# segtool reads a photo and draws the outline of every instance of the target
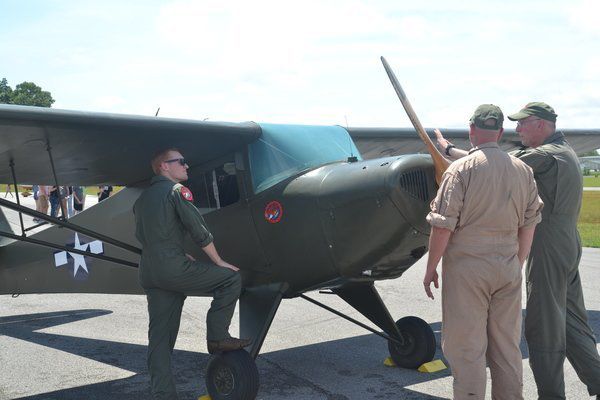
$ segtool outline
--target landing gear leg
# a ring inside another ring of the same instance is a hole
[[[373,284],[351,285],[335,289],[334,292],[380,328],[388,335],[395,340],[388,340],[388,347],[392,358],[397,365],[404,368],[416,369],[422,364],[433,360],[436,348],[436,341],[433,331],[425,321],[413,316],[402,318],[395,323]]]

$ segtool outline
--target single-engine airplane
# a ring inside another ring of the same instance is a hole
[[[53,218],[20,205],[0,198],[0,207],[42,219],[48,228],[10,224],[2,211],[0,215],[0,294],[67,293],[143,294],[136,274],[141,250],[135,237],[132,206],[153,175],[148,162],[155,150],[169,146],[180,148],[190,166],[188,186],[194,194],[194,204],[202,211],[222,256],[241,268],[244,290],[240,300],[240,335],[254,340],[250,350],[214,355],[208,366],[206,384],[212,399],[253,399],[258,391],[259,379],[255,361],[282,299],[301,297],[385,338],[394,363],[405,368],[415,368],[433,359],[437,343],[432,330],[424,320],[411,316],[394,321],[373,284],[377,280],[398,278],[427,252],[429,228],[424,218],[437,188],[432,156],[417,153],[425,148],[412,129],[380,129],[258,123],[231,123],[83,112],[20,106],[0,105],[0,183],[62,185],[125,185],[119,193],[73,217]],[[313,291],[336,294],[377,326],[383,333],[347,316],[304,294]],[[600,130],[564,131],[577,150],[600,147]],[[458,143],[469,140],[467,130],[445,130],[445,135]],[[519,141],[514,132],[506,132],[502,147],[512,148]],[[189,238],[185,250],[200,260],[205,256]]]

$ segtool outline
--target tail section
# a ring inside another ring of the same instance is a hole
[[[0,238],[0,294],[49,293],[103,293],[136,294],[143,293],[138,281],[138,268],[79,254],[69,251],[75,249],[129,262],[135,265],[139,262],[139,256],[128,251],[58,226],[51,226],[35,233],[28,232],[27,237],[33,240],[63,247],[59,249],[24,241],[4,238]],[[139,248],[134,234],[133,204],[142,190],[135,188],[126,188],[108,199],[69,219],[71,223]],[[20,235],[20,231],[15,232],[18,226],[18,213],[3,208],[0,213],[0,229],[5,232]]]

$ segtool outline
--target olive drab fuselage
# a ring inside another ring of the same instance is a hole
[[[246,150],[236,154],[236,180],[240,193],[239,201],[221,208],[203,210],[206,224],[222,257],[240,268],[244,286],[248,287],[284,281],[289,285],[286,296],[312,289],[338,286],[351,281],[364,282],[398,277],[426,252],[429,229],[424,218],[436,189],[430,156],[412,155],[353,162],[341,161],[298,172],[264,191],[253,193]],[[142,293],[135,268],[118,266],[103,260],[87,258],[89,275],[74,278],[72,269],[39,267],[53,262],[53,250],[24,243],[14,243],[9,250],[3,249],[5,260],[19,264],[19,269],[13,271],[0,281],[0,293],[82,292],[87,293]],[[129,187],[71,219],[74,224],[95,227],[100,232],[139,246],[135,233],[133,205],[147,184]],[[73,243],[73,232],[53,227],[36,234],[39,238],[62,243]],[[139,258],[121,249],[105,244],[103,253],[139,263]],[[186,234],[184,251],[201,260],[206,258],[199,245]],[[267,206],[276,203],[271,212],[281,211],[277,221],[269,220]],[[190,179],[202,171],[202,165],[189,169]],[[29,279],[34,269],[39,279]],[[203,193],[194,193],[194,198],[202,197]]]

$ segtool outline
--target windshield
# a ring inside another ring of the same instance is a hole
[[[353,154],[360,160],[360,155],[346,130],[338,126],[281,125],[261,123],[262,133],[261,137],[249,146],[249,158],[254,192],[258,193],[301,171],[336,161],[344,161]]]

